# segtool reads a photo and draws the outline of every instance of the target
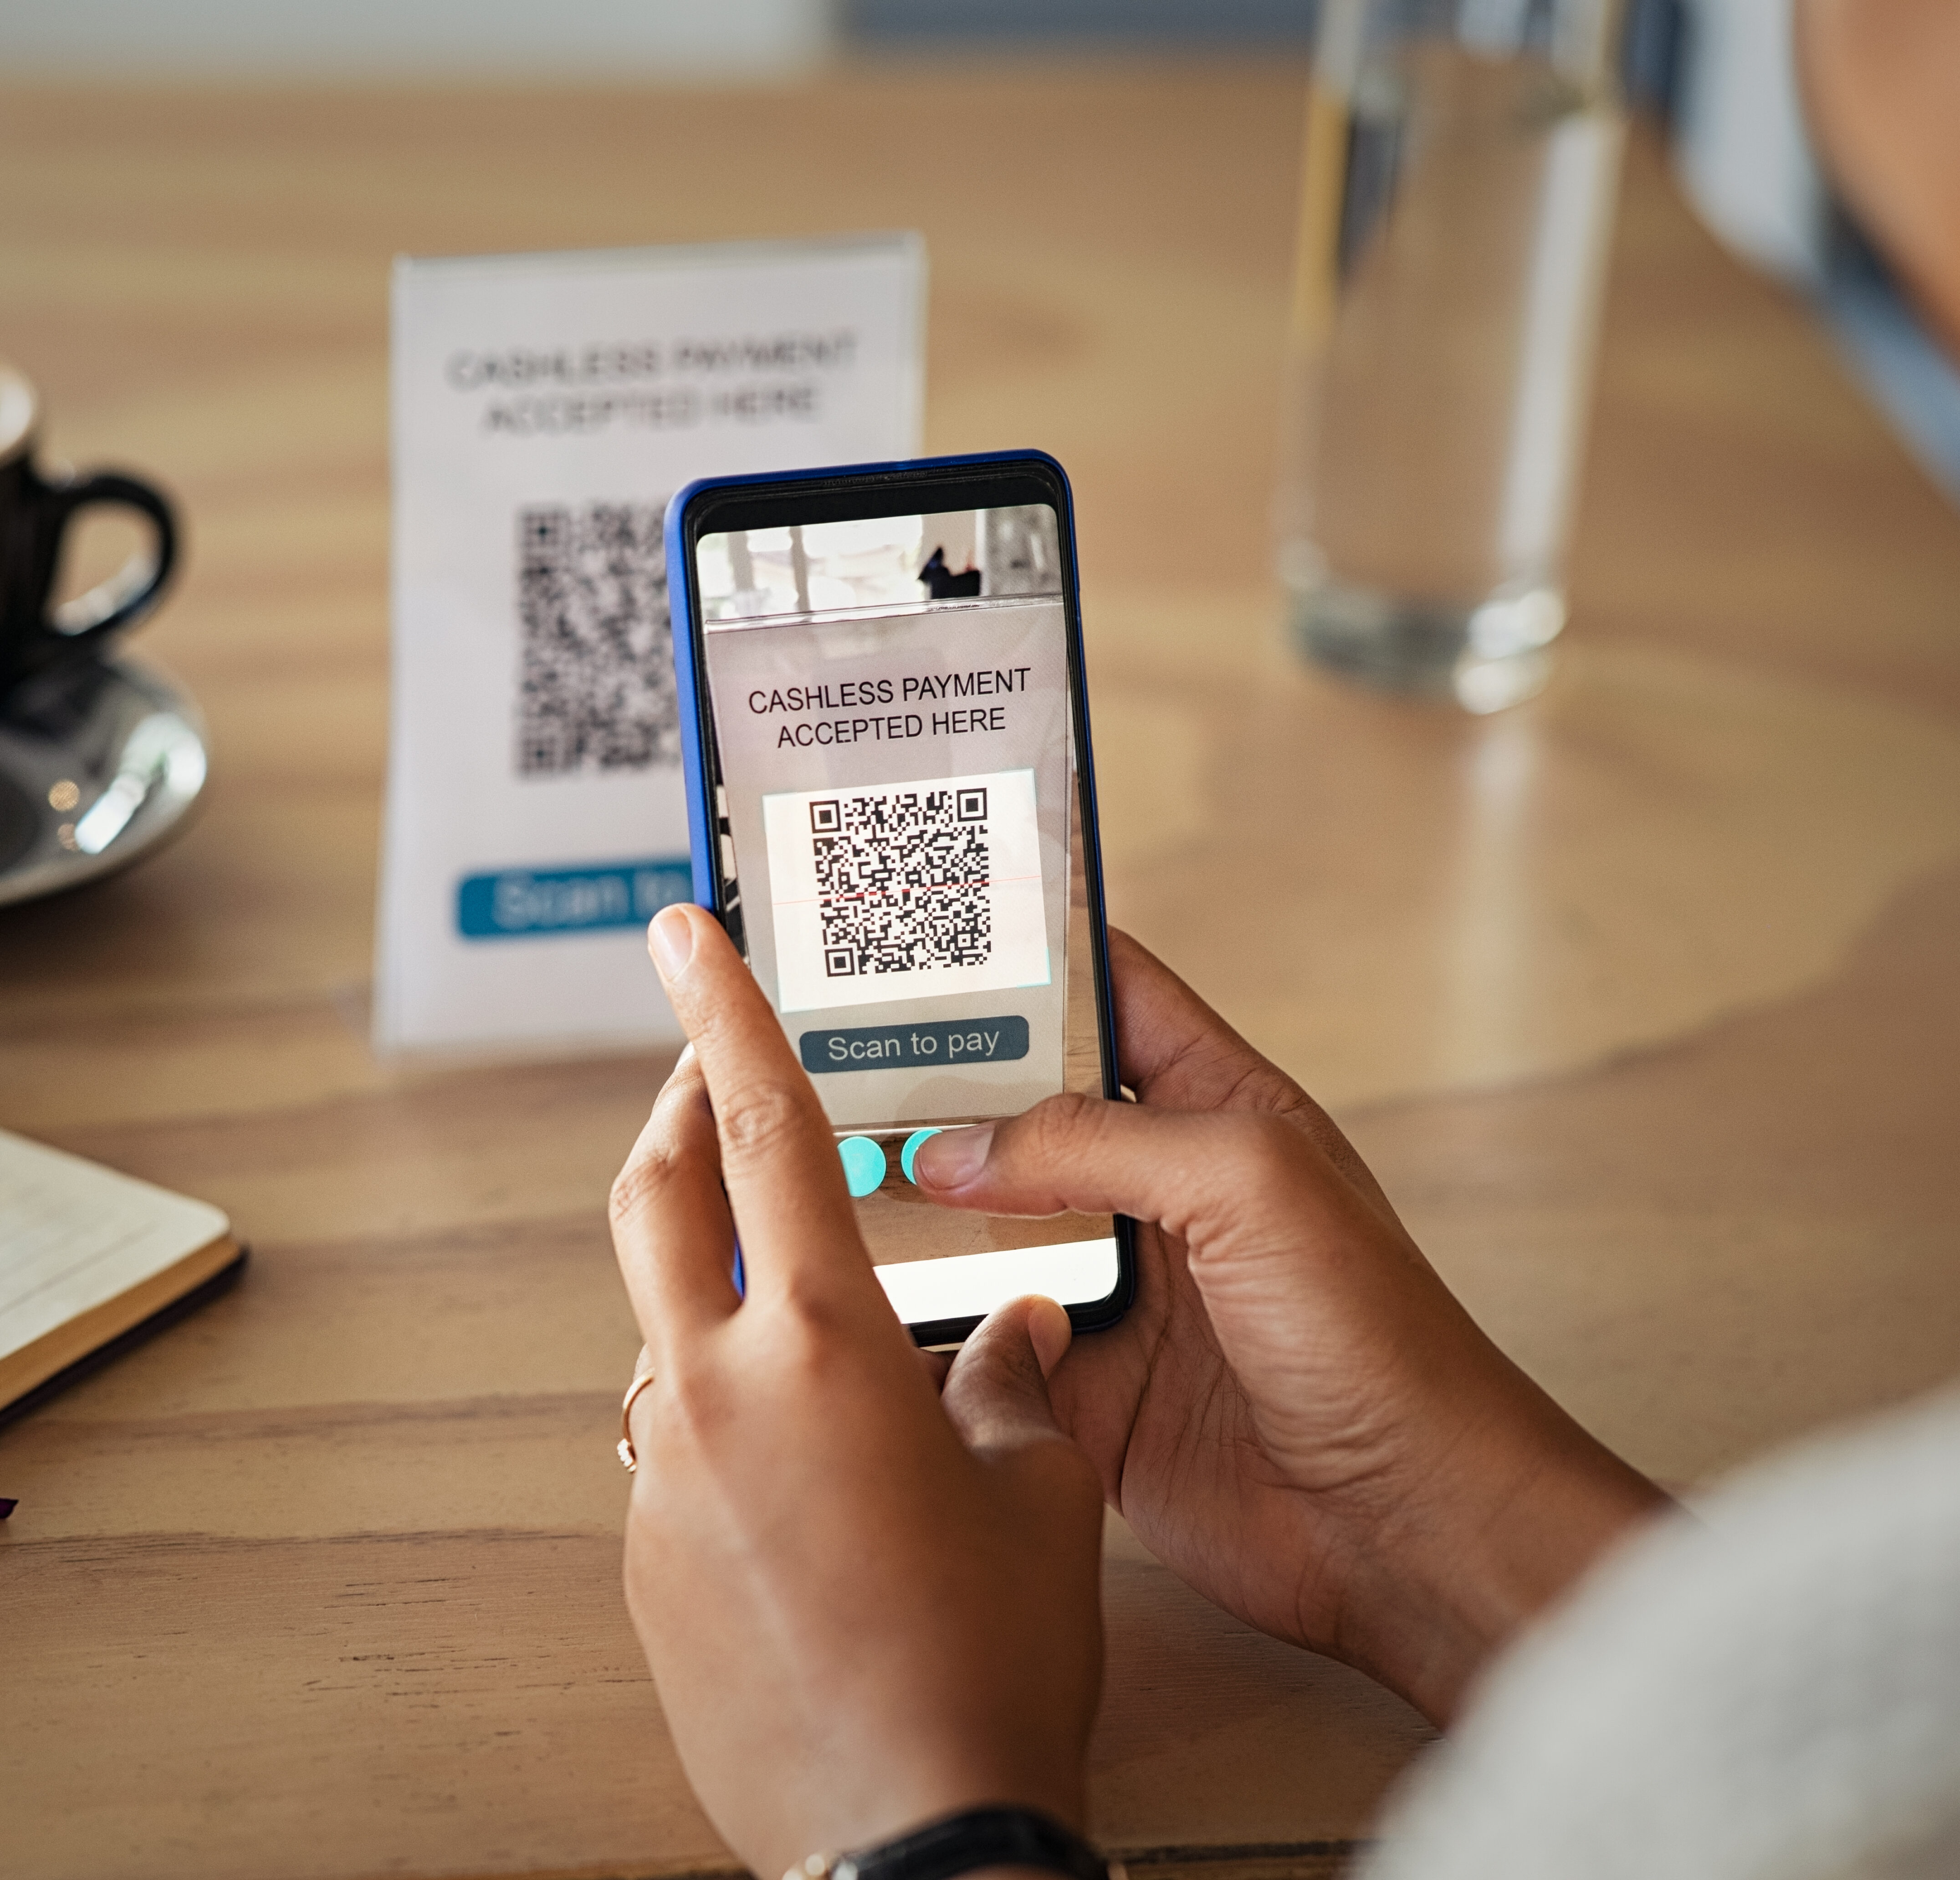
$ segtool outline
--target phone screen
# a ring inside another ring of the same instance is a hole
[[[931,1132],[1013,1115],[1058,1091],[1115,1094],[1106,1051],[1099,894],[1090,893],[1093,801],[1080,762],[1080,680],[1060,517],[1052,503],[1022,503],[702,531],[692,541],[701,684],[711,724],[721,915],[770,997],[832,1122],[871,1258],[900,1317],[921,1334],[972,1322],[1007,1299],[1036,1291],[1078,1309],[1122,1304],[1118,1223],[1108,1214],[1003,1219],[935,1205],[911,1181],[911,1155]]]

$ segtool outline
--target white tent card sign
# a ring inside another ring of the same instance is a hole
[[[679,1035],[644,953],[644,927],[658,908],[690,892],[662,527],[667,498],[694,477],[908,458],[920,449],[925,257],[915,236],[768,243],[398,262],[393,291],[393,693],[374,1026],[380,1048],[530,1048],[662,1041]]]

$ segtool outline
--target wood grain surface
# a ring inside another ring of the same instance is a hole
[[[1112,909],[1335,1109],[1452,1284],[1519,1359],[1640,1465],[1688,1485],[1823,1422],[1895,1401],[1959,1369],[1960,526],[1866,409],[1803,306],[1725,259],[1685,212],[1649,143],[1629,160],[1575,565],[1573,622],[1544,698],[1484,722],[1348,692],[1297,668],[1281,642],[1266,532],[1304,74],[1295,68],[1080,65],[848,71],[807,87],[746,93],[13,92],[0,101],[0,346],[40,381],[57,454],[152,472],[180,494],[190,523],[188,573],[143,644],[188,679],[209,714],[216,768],[202,822],[153,863],[72,898],[0,915],[0,1123],[221,1204],[256,1255],[235,1293],[0,1435],[0,1624],[6,1869],[42,1880],[707,1873],[730,1865],[682,1782],[622,1606],[615,1409],[637,1343],[607,1250],[603,1198],[664,1068],[645,1055],[485,1066],[379,1062],[365,1042],[386,696],[385,281],[390,256],[919,227],[931,247],[930,446],[1052,449],[1077,480]],[[1200,1602],[1112,1522],[1106,1560],[1110,1678],[1093,1753],[1096,1827],[1150,1873],[1264,1880],[1336,1866],[1427,1732],[1366,1679],[1253,1633]]]

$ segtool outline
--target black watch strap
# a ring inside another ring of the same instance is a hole
[[[1022,1866],[1046,1870],[1083,1880],[1124,1880],[1120,1866],[1106,1861],[1090,1843],[1051,1816],[1022,1807],[991,1806],[973,1808],[931,1823],[881,1844],[832,1856],[815,1855],[788,1872],[784,1880],[947,1880],[989,1866]]]

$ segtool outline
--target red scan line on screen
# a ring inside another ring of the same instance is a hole
[[[974,889],[1007,885],[1042,879],[1038,870],[1019,876],[979,878],[972,880],[887,889],[856,891],[775,900],[775,906],[791,907],[820,902],[834,905],[848,899],[878,898],[902,894],[921,896],[935,892],[970,892]]]

